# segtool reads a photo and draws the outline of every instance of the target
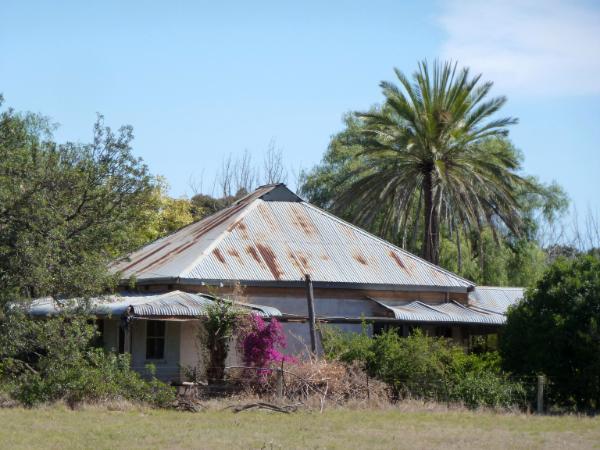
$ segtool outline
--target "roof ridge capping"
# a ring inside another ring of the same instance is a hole
[[[262,185],[235,202],[235,204],[249,203],[257,199],[260,199],[264,201],[283,202],[303,202],[304,200],[287,187],[284,183],[275,183],[269,184]]]

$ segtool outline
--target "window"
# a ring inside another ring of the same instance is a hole
[[[124,354],[125,352],[125,336],[124,329],[122,324],[120,324],[118,328],[118,353],[120,354]]]
[[[146,321],[146,359],[164,359],[165,339],[165,321]]]
[[[451,327],[438,326],[435,330],[435,336],[437,337],[452,338],[452,329]]]

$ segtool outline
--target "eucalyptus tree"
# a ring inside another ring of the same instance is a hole
[[[4,302],[49,295],[61,297],[94,295],[114,285],[115,279],[107,271],[107,263],[120,254],[130,251],[141,243],[139,234],[160,208],[155,201],[156,181],[142,161],[134,156],[131,146],[133,136],[131,127],[122,127],[117,133],[105,126],[101,115],[94,126],[92,142],[88,144],[56,143],[52,135],[53,128],[46,117],[28,113],[22,114],[9,108],[0,111],[0,307]]]
[[[364,226],[370,226],[377,220],[383,232],[395,232],[407,227],[415,217],[424,224],[412,228],[422,230],[422,256],[435,264],[439,263],[441,226],[446,226],[478,231],[487,224],[493,228],[505,227],[518,235],[521,223],[518,195],[528,182],[517,173],[520,168],[519,155],[505,145],[497,145],[508,132],[507,127],[518,122],[516,118],[494,118],[506,101],[506,97],[488,98],[492,82],[481,82],[481,75],[471,76],[468,68],[459,69],[456,63],[421,62],[410,80],[403,72],[394,69],[401,86],[385,81],[380,84],[385,98],[383,105],[366,112],[355,113],[357,122],[347,144],[360,147],[357,156],[361,162],[347,177],[352,181],[340,184],[344,187],[333,202],[333,209],[346,209],[348,202],[353,202],[355,214],[354,221]]]

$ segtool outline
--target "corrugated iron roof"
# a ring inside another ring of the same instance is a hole
[[[482,310],[505,314],[510,306],[514,305],[523,298],[524,292],[524,288],[510,287],[501,287],[479,286],[469,293],[469,305]]]
[[[373,299],[378,303],[392,312],[393,312],[395,319],[407,322],[422,323],[444,323],[467,324],[492,325],[503,325],[506,320],[505,315],[489,311],[481,311],[470,308],[453,301],[445,303],[432,305],[424,303],[420,301],[412,301],[399,304],[394,304],[385,301]]]
[[[121,272],[124,280],[134,275],[140,282],[158,279],[239,281],[248,285],[254,282],[298,282],[308,273],[315,283],[355,285],[380,285],[413,286],[466,289],[474,285],[470,282],[411,254],[365,231],[303,201],[283,185],[263,186],[230,207],[154,242],[114,264],[111,269]]]
[[[215,297],[203,294],[193,294],[175,290],[166,293],[154,294],[125,294],[105,296],[91,299],[90,304],[91,312],[100,316],[120,316],[129,310],[133,316],[144,317],[174,317],[191,318],[205,315],[205,308],[215,301]],[[44,298],[33,301],[29,308],[29,313],[33,316],[50,316],[58,313],[61,308],[56,301],[50,298]],[[249,310],[263,317],[281,317],[281,312],[277,309],[272,307],[243,303],[235,303],[236,307]]]

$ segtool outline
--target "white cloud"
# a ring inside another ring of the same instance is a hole
[[[545,95],[580,95],[600,93],[600,10],[576,1],[562,0],[486,0],[451,0],[443,4],[443,11],[439,20],[447,35],[441,51],[443,58],[457,60],[462,65],[470,66],[474,71],[483,73],[483,78],[494,81],[498,89]]]

